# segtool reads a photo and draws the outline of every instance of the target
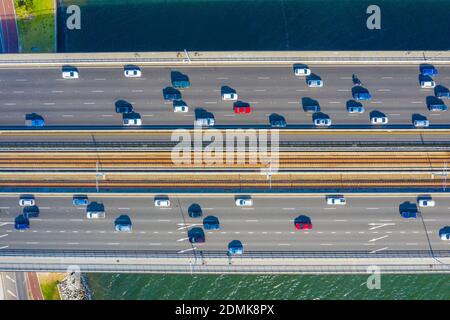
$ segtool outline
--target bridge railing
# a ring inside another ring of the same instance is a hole
[[[138,259],[147,258],[161,258],[168,259],[172,258],[176,259],[183,258],[225,258],[229,257],[227,251],[203,251],[199,250],[184,252],[165,250],[44,250],[38,249],[34,250],[26,249],[5,249],[0,251],[0,257],[32,257],[89,258],[134,258]],[[242,255],[232,255],[233,259],[243,258],[248,259],[294,259],[347,258],[353,259],[358,258],[401,258],[450,258],[450,250],[388,250],[375,252],[371,251],[247,251]]]

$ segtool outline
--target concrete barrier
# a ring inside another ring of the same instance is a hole
[[[421,63],[450,64],[450,50],[445,51],[260,51],[242,52],[238,51],[232,52],[191,52],[187,54],[183,51],[175,52],[141,52],[119,53],[60,53],[46,54],[42,53],[30,54],[5,54],[0,56],[0,66],[4,67],[31,66],[60,66],[68,64],[79,66],[122,66],[126,64],[135,64],[151,66],[194,66],[235,65],[290,65],[294,63],[323,64],[350,64],[377,65],[381,64],[392,65],[407,64],[416,65]]]

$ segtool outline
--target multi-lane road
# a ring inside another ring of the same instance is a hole
[[[439,239],[439,229],[449,225],[450,196],[435,196],[436,208],[423,208],[418,219],[402,219],[399,213],[399,205],[405,201],[416,202],[415,195],[387,195],[348,196],[346,206],[327,206],[324,196],[255,196],[253,207],[235,207],[233,195],[225,196],[199,197],[173,196],[171,208],[155,208],[152,196],[91,196],[90,200],[104,203],[106,211],[106,220],[90,220],[86,219],[86,209],[73,207],[70,196],[43,196],[35,198],[40,209],[40,217],[30,219],[31,227],[27,232],[14,230],[13,219],[23,211],[18,205],[18,196],[1,196],[0,201],[0,250],[11,249],[132,250],[176,250],[182,252],[194,250],[226,250],[229,242],[236,239],[242,241],[246,251],[341,251],[438,250],[450,249],[450,242]],[[205,230],[206,242],[192,246],[187,240],[187,229],[194,227],[202,227],[202,218],[189,218],[187,208],[194,203],[201,205],[204,217],[211,215],[219,218],[221,229],[213,231]],[[114,220],[121,215],[129,215],[133,224],[133,231],[121,233],[114,231]],[[294,219],[301,215],[309,216],[313,225],[313,230],[295,230]]]
[[[385,113],[389,118],[389,125],[411,125],[412,114],[418,113],[426,116],[432,124],[450,124],[450,112],[429,112],[426,105],[426,97],[434,95],[434,89],[421,89],[418,78],[419,66],[334,66],[310,65],[312,71],[324,80],[324,88],[308,88],[304,78],[294,76],[291,66],[257,67],[185,67],[175,69],[164,67],[142,67],[142,77],[133,79],[124,77],[122,68],[80,68],[80,79],[62,79],[60,68],[0,69],[0,87],[2,114],[0,126],[24,126],[24,114],[34,112],[43,116],[48,126],[63,125],[87,125],[122,126],[122,116],[115,112],[115,102],[122,99],[131,103],[135,111],[140,114],[144,125],[192,125],[194,120],[194,108],[204,108],[214,114],[217,125],[267,125],[269,114],[276,113],[284,116],[289,124],[312,125],[311,114],[303,111],[301,101],[307,97],[318,101],[322,111],[330,116],[336,125],[369,125],[369,113],[374,110]],[[173,69],[189,76],[191,87],[182,91],[183,99],[190,107],[189,113],[173,113],[172,103],[163,101],[162,89],[171,85],[170,73]],[[372,95],[372,101],[363,103],[366,109],[365,114],[348,114],[345,104],[352,99],[352,74],[356,74]],[[233,102],[221,100],[221,86],[228,86],[236,90],[240,100],[250,103],[254,111],[249,115],[237,115],[233,113]],[[440,74],[434,78],[437,85],[450,86],[450,66],[437,66]]]

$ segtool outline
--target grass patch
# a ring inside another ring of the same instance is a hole
[[[56,51],[55,44],[55,28],[54,5],[54,0],[14,0],[16,11],[19,36],[21,47],[21,52],[25,53],[36,52],[47,53]]]
[[[37,273],[40,285],[44,300],[61,300],[58,290],[57,285],[64,277],[66,275],[59,273]]]

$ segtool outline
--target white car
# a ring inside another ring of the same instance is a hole
[[[240,207],[245,206],[252,206],[253,204],[253,203],[252,199],[248,198],[238,198],[235,200],[236,206]]]
[[[418,202],[419,207],[434,207],[435,205],[435,201],[430,198],[426,199],[419,199]]]
[[[317,126],[322,127],[326,127],[331,126],[332,122],[330,118],[317,118],[319,119],[314,119],[314,125]]]
[[[90,219],[101,219],[105,218],[106,214],[105,211],[88,211],[86,215],[87,218]]]
[[[388,122],[388,118],[385,116],[373,116],[375,117],[371,117],[371,124],[387,124]]]
[[[329,205],[346,205],[346,201],[345,197],[341,196],[327,196],[326,201],[328,206]]]
[[[311,80],[307,80],[307,83],[308,87],[323,87],[323,81],[319,79],[309,79]]]
[[[429,120],[414,120],[413,124],[415,128],[425,127],[429,127]]]
[[[238,95],[235,93],[223,93],[222,96],[222,100],[225,101],[236,101],[238,99]]]
[[[294,74],[297,76],[309,76],[311,74],[311,70],[309,68],[305,67],[298,67],[294,69]]]
[[[189,109],[187,105],[174,105],[173,107],[173,111],[176,112],[180,112],[185,113],[189,111]]]
[[[142,121],[141,118],[128,118],[124,117],[123,120],[123,125],[126,126],[140,126],[142,125]]]
[[[155,199],[154,203],[155,207],[170,207],[170,200],[168,199]]]
[[[436,84],[435,85],[435,81],[431,80],[424,80],[420,82],[421,88],[435,88]]]
[[[125,69],[124,72],[124,76],[130,78],[134,78],[141,77],[141,70],[140,70],[137,68],[132,68],[128,69]]]
[[[78,71],[74,70],[70,70],[66,71],[63,71],[62,73],[62,77],[65,79],[75,79],[79,78],[79,76]]]
[[[22,206],[34,206],[35,204],[35,199],[31,198],[23,198],[19,200],[19,205]]]

